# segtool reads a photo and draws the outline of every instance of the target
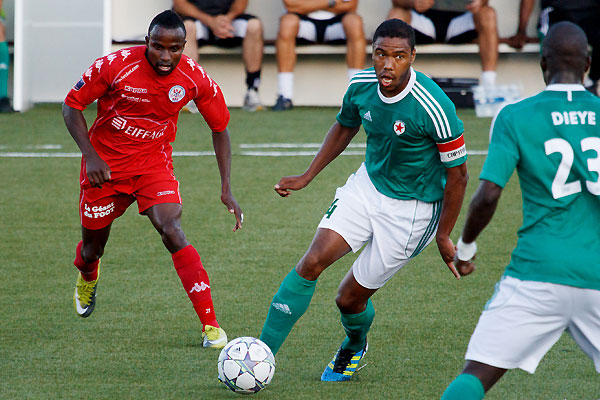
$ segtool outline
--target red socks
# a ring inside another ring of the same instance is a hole
[[[81,240],[77,245],[76,250],[76,256],[74,261],[74,265],[78,268],[84,280],[89,282],[98,279],[98,271],[99,259],[90,264],[86,264],[81,255],[81,251],[83,243]]]
[[[191,244],[172,255],[174,266],[183,285],[193,305],[195,310],[203,325],[209,325],[219,327],[214,310],[212,300],[208,275],[201,262],[200,257],[196,250]]]

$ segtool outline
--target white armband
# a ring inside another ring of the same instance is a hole
[[[468,261],[473,258],[477,251],[477,246],[475,240],[471,243],[467,243],[463,242],[462,237],[458,241],[456,246],[457,248],[457,258],[462,261]]]

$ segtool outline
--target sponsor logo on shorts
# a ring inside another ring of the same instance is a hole
[[[398,120],[394,122],[393,129],[397,136],[399,136],[404,133],[406,129],[406,125],[404,121],[400,120]]]
[[[87,204],[84,204],[84,211],[83,213],[85,217],[96,219],[97,218],[101,218],[105,217],[114,212],[115,208],[115,204],[116,203],[112,202],[108,204],[103,206],[95,206],[91,207]]]
[[[157,192],[157,196],[174,195],[175,193],[175,191],[171,190],[165,190],[167,191],[163,191]]]
[[[175,85],[170,89],[168,94],[170,101],[175,103],[180,101],[184,98],[185,94],[185,90],[182,86],[178,85]]]

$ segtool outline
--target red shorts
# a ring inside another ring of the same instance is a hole
[[[112,180],[104,183],[102,188],[87,187],[81,189],[79,210],[81,225],[88,229],[100,229],[107,226],[124,213],[133,202],[137,201],[140,214],[153,205],[165,203],[182,203],[179,191],[179,183],[170,172],[137,176],[120,180]]]

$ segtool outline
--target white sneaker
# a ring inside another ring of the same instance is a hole
[[[194,101],[192,100],[190,100],[187,105],[182,108],[181,111],[190,113],[195,114],[199,113],[199,111]]]
[[[246,111],[258,111],[263,109],[258,93],[256,89],[249,89],[246,94],[244,98],[244,102],[243,109]]]

